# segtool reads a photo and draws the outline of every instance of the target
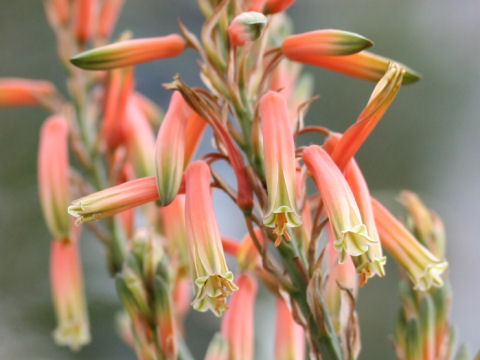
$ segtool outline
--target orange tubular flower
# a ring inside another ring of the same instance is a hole
[[[158,128],[162,121],[164,115],[162,111],[153,101],[142,94],[137,92],[136,91],[133,95],[134,100],[136,104],[146,116],[150,123],[153,127]]]
[[[155,177],[152,176],[133,180],[128,182],[105,189],[76,200],[68,207],[68,213],[73,216],[78,218],[77,223],[79,224],[91,221],[94,221],[109,217],[126,210],[154,201],[159,200],[158,190],[157,192]]]
[[[284,300],[278,297],[277,301],[275,347],[275,360],[301,360],[305,359],[305,336],[304,329],[296,323],[290,310]]]
[[[68,215],[65,210],[68,205],[69,199],[69,171],[68,148],[68,137],[69,129],[67,121],[63,117],[57,116],[53,116],[46,120],[42,127],[40,137],[38,159],[38,179],[40,199],[42,208],[47,225],[51,233],[58,238],[62,238],[69,235],[70,227],[70,220]]]
[[[254,278],[247,274],[240,274],[237,279],[237,283],[239,290],[233,295],[229,304],[229,308],[226,312],[222,320],[221,331],[222,335],[226,338],[229,344],[229,360],[253,360],[254,356],[254,308],[255,298],[257,291],[257,285]]]
[[[4,78],[0,80],[0,107],[29,106],[40,106],[42,98],[48,97],[55,93],[55,88],[53,84],[47,81],[37,80],[32,80],[17,78]]]
[[[228,33],[230,41],[233,45],[238,46],[242,46],[249,42],[254,41],[260,37],[267,22],[266,16],[262,14],[263,13],[252,11],[242,13],[234,18],[228,28]]]
[[[113,150],[122,143],[123,143],[125,135],[125,119],[128,101],[133,90],[134,72],[132,67],[129,68],[113,70],[109,74],[105,103],[103,120],[101,132],[104,139],[109,150]]]
[[[293,4],[296,0],[267,0],[265,6],[265,13],[273,14],[276,13],[281,12],[285,10]]]
[[[418,242],[416,238],[379,202],[372,197],[372,203],[376,222],[379,234],[383,245],[386,249],[399,263],[406,271],[415,285],[416,288],[423,291],[428,289],[432,286],[442,286],[443,282],[441,275],[446,269],[448,265],[447,262],[440,260],[436,257],[426,248]]]
[[[75,6],[74,12],[75,16],[75,36],[79,42],[83,43],[87,42],[90,38],[92,34],[93,30],[93,21],[94,13],[96,5],[96,0],[77,0],[74,2]]]
[[[209,166],[204,161],[195,161],[188,166],[185,175],[186,196],[185,213],[188,244],[193,270],[193,276],[196,293],[192,303],[194,308],[199,311],[206,311],[210,309],[215,315],[220,316],[227,307],[226,302],[228,296],[238,288],[233,282],[233,275],[227,266],[222,246],[220,234],[211,199],[210,180],[211,176]]]
[[[78,245],[76,241],[65,238],[65,241],[55,240],[51,242],[50,272],[52,291],[58,325],[54,332],[54,336],[55,342],[59,345],[69,346],[73,350],[78,350],[90,341],[90,336],[86,304],[84,296],[82,272],[78,251]]]
[[[293,136],[288,117],[288,111],[285,99],[277,93],[270,91],[260,99],[260,112],[262,120],[263,145],[265,161],[266,179],[268,192],[269,206],[264,218],[264,223],[266,226],[275,227],[277,236],[276,246],[280,244],[283,235],[289,238],[286,227],[296,227],[302,224],[301,218],[298,213],[296,204],[295,163],[295,146]]]
[[[376,242],[369,237],[365,224],[362,221],[360,213],[353,194],[348,184],[343,175],[328,154],[320,146],[312,145],[304,149],[303,160],[310,171],[320,192],[329,220],[334,232],[335,238],[335,247],[339,253],[339,262],[342,263],[346,260],[347,255],[358,256],[366,252],[371,244]]]
[[[122,67],[130,66],[138,64],[163,58],[175,57],[182,53],[186,46],[186,42],[179,34],[172,34],[167,36],[151,38],[137,39],[122,41],[94,49],[86,51],[73,57],[71,61],[74,65],[87,70],[105,70]]]
[[[152,129],[148,120],[144,114],[139,108],[131,97],[127,106],[125,126],[125,134],[128,153],[130,162],[134,166],[136,175],[139,177],[151,176],[155,174],[155,155],[154,151],[155,147],[155,138]]]
[[[104,0],[101,7],[99,17],[98,23],[98,27],[97,31],[99,36],[106,39],[109,38],[116,23],[120,12],[124,4],[125,0]]]
[[[180,92],[174,92],[171,98],[169,107],[158,133],[155,148],[156,175],[158,191],[161,199],[161,206],[168,205],[175,197],[179,190],[185,165],[185,146],[187,122],[193,111],[184,99]]]
[[[289,36],[282,42],[282,51],[290,60],[302,62],[302,59],[317,56],[334,56],[354,54],[373,45],[372,41],[358,34],[341,30],[331,29],[323,29]]]
[[[185,133],[185,163],[184,167],[186,167],[193,157],[197,149],[206,127],[207,123],[201,116],[194,112],[190,116],[187,122]]]
[[[390,105],[393,101],[401,85],[405,70],[399,64],[391,63],[386,73],[376,86],[366,106],[355,123],[347,129],[332,153],[332,158],[340,169],[343,170],[350,160],[353,157],[385,113]]]
[[[332,71],[341,73],[345,75],[362,79],[373,81],[379,81],[387,71],[392,60],[386,58],[366,51],[361,51],[361,52],[349,55],[341,56],[329,56],[313,55],[305,56],[300,59],[296,59],[294,60],[304,63],[325,68]],[[405,69],[405,75],[403,79],[403,84],[409,84],[420,80],[421,76],[411,69],[402,64],[400,66]]]

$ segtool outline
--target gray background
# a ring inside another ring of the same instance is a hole
[[[420,83],[402,88],[396,101],[357,157],[374,193],[385,199],[394,199],[399,190],[409,188],[421,194],[430,206],[436,209],[444,219],[448,228],[450,271],[454,291],[453,318],[462,340],[470,343],[472,351],[480,348],[478,306],[480,295],[478,284],[480,243],[479,194],[480,167],[479,120],[480,68],[479,64],[480,6],[478,1],[414,0],[329,0],[315,1],[299,0],[288,12],[293,16],[297,32],[322,28],[338,28],[358,32],[376,41],[375,51],[403,62],[422,73],[424,78]],[[36,158],[38,129],[47,114],[37,109],[0,109],[0,359],[131,359],[135,356],[117,337],[112,328],[112,317],[119,308],[111,280],[106,274],[102,247],[86,236],[82,246],[93,338],[92,343],[78,354],[54,346],[50,334],[54,324],[48,284],[48,259],[49,237],[41,218],[36,187]],[[44,18],[41,2],[29,0],[0,1],[0,77],[11,76],[51,79],[63,90],[63,73],[56,58],[53,36]],[[373,280],[360,292],[359,310],[362,327],[363,351],[360,359],[394,359],[389,339],[398,305],[395,264],[389,260],[387,279]],[[367,100],[373,84],[308,67],[307,71],[316,76],[315,92],[321,96],[309,112],[308,121],[342,131],[353,121]],[[193,0],[162,1],[158,0],[129,0],[117,29],[131,29],[137,37],[159,35],[177,31],[175,20],[179,17],[194,30],[199,28],[200,14]],[[168,94],[160,86],[178,72],[190,83],[198,84],[193,51],[177,59],[146,64],[138,67],[137,87],[162,105],[166,104]],[[262,340],[257,340],[257,359],[271,359],[273,326],[262,320],[272,317],[273,301],[263,293],[257,305],[257,334],[262,334]],[[196,354],[203,354],[210,336],[217,326],[211,315],[189,316],[187,336]],[[215,198],[222,231],[227,235],[239,237],[243,235],[243,224],[237,224],[235,216],[227,217],[232,204],[223,196],[216,193]]]

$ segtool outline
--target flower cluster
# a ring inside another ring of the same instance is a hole
[[[0,106],[42,106],[52,113],[41,129],[39,155],[39,189],[43,213],[52,236],[52,286],[59,324],[54,336],[58,343],[76,349],[90,341],[78,251],[79,227],[88,227],[105,246],[109,267],[116,280],[118,294],[126,312],[119,321],[120,335],[134,348],[139,359],[172,359],[189,357],[183,337],[184,316],[190,308],[223,316],[221,328],[206,352],[206,359],[253,359],[255,354],[253,316],[258,285],[266,286],[277,298],[276,359],[304,359],[307,349],[312,359],[356,359],[360,351],[359,322],[355,307],[359,287],[375,276],[386,276],[384,249],[402,266],[413,291],[443,286],[442,274],[447,267],[438,233],[432,236],[433,223],[425,227],[419,206],[410,204],[415,231],[410,233],[370,192],[355,156],[383,117],[402,86],[417,81],[421,77],[405,65],[365,50],[374,42],[356,33],[328,28],[292,35],[283,13],[295,0],[197,0],[205,20],[199,38],[179,22],[179,33],[137,40],[125,32],[116,42],[109,39],[122,6],[123,0],[46,0],[46,12],[58,42],[59,55],[68,71],[68,99],[61,96],[50,82],[15,79],[0,80]],[[377,83],[364,109],[347,129],[333,131],[318,124],[304,126],[308,106],[313,102],[311,77],[299,71],[303,63]],[[198,56],[200,76],[205,88],[190,88],[179,75],[163,87],[172,93],[166,113],[135,88],[135,67],[142,63],[181,55],[187,51]],[[212,199],[212,191],[224,191],[241,210],[246,234],[242,241],[224,237],[220,232]],[[220,159],[230,165],[236,181],[232,186],[212,165]],[[211,134],[211,152],[197,151],[204,134]],[[317,143],[303,146],[300,137],[306,133],[317,133]],[[316,190],[307,193],[307,179],[312,179]],[[230,270],[227,255],[238,264]],[[69,163],[69,149],[76,162]],[[70,170],[75,163],[81,171]],[[76,218],[75,226],[68,214]]]

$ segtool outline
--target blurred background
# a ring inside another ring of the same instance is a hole
[[[460,341],[468,343],[473,353],[480,347],[479,285],[480,265],[480,212],[478,208],[480,201],[480,65],[478,61],[480,57],[480,2],[473,0],[425,0],[421,1],[351,0],[298,1],[289,11],[298,32],[323,28],[337,28],[357,32],[375,41],[374,51],[402,62],[423,74],[423,81],[402,88],[393,105],[357,156],[373,192],[397,212],[399,207],[395,200],[400,190],[409,189],[419,193],[429,206],[443,216],[448,232],[448,257],[454,294],[453,317]],[[39,127],[47,114],[39,109],[0,109],[0,359],[134,359],[134,354],[118,339],[113,326],[113,316],[120,308],[111,278],[107,275],[102,247],[86,235],[81,243],[93,339],[89,346],[75,354],[53,344],[51,333],[55,325],[49,290],[48,271],[49,236],[41,216],[36,185],[36,157]],[[41,2],[28,0],[0,1],[0,77],[21,77],[52,80],[64,92],[63,71],[56,57],[54,37],[45,19]],[[363,347],[360,359],[394,359],[391,341],[399,302],[397,294],[397,270],[393,260],[389,259],[386,279],[372,279],[360,292],[359,305]],[[341,131],[354,121],[369,97],[373,84],[311,67],[304,68],[316,78],[315,93],[321,96],[308,113],[308,120]],[[193,1],[129,0],[118,24],[116,34],[125,29],[132,30],[135,37],[154,36],[177,32],[176,19],[181,18],[192,30],[198,30],[202,18]],[[161,86],[178,71],[189,84],[200,85],[193,52],[189,51],[180,58],[142,65],[137,68],[137,87],[165,108],[169,96]],[[257,341],[257,359],[272,359],[274,323],[266,324],[265,317],[272,318],[274,302],[263,292],[257,304],[257,333],[262,335],[262,341]],[[187,338],[197,358],[201,358],[211,337],[218,325],[212,315],[196,314],[188,317]],[[215,194],[215,204],[223,234],[239,238],[243,236],[243,223],[238,224],[227,197]]]

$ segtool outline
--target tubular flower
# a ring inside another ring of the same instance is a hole
[[[88,41],[92,35],[94,22],[93,19],[97,0],[77,0],[74,2],[75,8],[74,12],[75,16],[75,36],[79,42],[84,43]]]
[[[370,277],[377,275],[381,277],[385,276],[385,271],[384,267],[387,257],[383,256],[382,249],[376,225],[370,198],[371,198],[368,186],[358,165],[353,158],[347,166],[345,173],[345,177],[354,195],[360,211],[363,220],[367,228],[368,234],[375,242],[370,245],[366,254],[353,258],[361,277],[361,285],[365,284]]]
[[[276,323],[275,346],[275,360],[301,360],[305,359],[305,333],[303,328],[296,323],[290,310],[284,300],[280,298],[277,299],[276,314]]]
[[[390,63],[388,70],[376,86],[366,106],[355,123],[347,129],[332,153],[332,158],[340,169],[343,170],[350,160],[355,154],[373,130],[387,110],[390,105],[393,101],[401,85],[405,70],[399,64]]]
[[[161,200],[161,205],[164,206],[170,203],[175,197],[179,189],[181,184],[185,161],[185,146],[187,121],[193,112],[186,102],[180,92],[174,92],[171,98],[169,107],[158,133],[155,146],[156,177],[158,190]]]
[[[153,132],[149,122],[145,115],[136,104],[136,102],[130,97],[127,107],[125,126],[125,134],[127,147],[130,163],[134,166],[136,175],[139,177],[152,176],[155,174],[155,155],[154,151],[155,147],[155,140]]]
[[[185,173],[186,191],[185,216],[189,251],[193,268],[193,276],[196,293],[192,303],[194,308],[199,311],[206,311],[210,309],[215,315],[220,316],[227,307],[226,302],[228,296],[238,288],[233,282],[233,275],[227,267],[221,241],[220,234],[213,207],[210,188],[210,171],[208,165],[201,161],[195,161],[189,165]]]
[[[84,296],[82,272],[78,251],[78,245],[76,241],[69,239],[63,239],[66,241],[56,240],[51,241],[50,268],[50,272],[52,291],[58,325],[54,332],[54,339],[57,344],[69,346],[73,350],[78,350],[90,341],[90,336],[86,304]]]
[[[118,69],[114,70],[109,73],[107,89],[106,93],[102,129],[102,138],[105,140],[107,148],[111,151],[123,143],[126,133],[126,126],[125,122],[128,102],[133,89],[134,75],[133,67],[123,69]]]
[[[244,273],[238,276],[237,283],[239,290],[233,295],[229,304],[229,308],[226,312],[222,320],[221,331],[222,335],[226,338],[229,344],[229,360],[253,360],[254,356],[254,306],[257,289],[257,285],[255,279],[249,275]]]
[[[46,120],[42,127],[40,137],[38,159],[38,179],[40,199],[44,216],[48,227],[53,236],[60,238],[68,236],[70,229],[70,220],[68,215],[65,210],[68,205],[69,199],[69,171],[68,148],[68,137],[69,129],[67,121],[63,117],[57,116],[53,116]]]
[[[144,114],[149,121],[153,128],[158,128],[163,120],[164,115],[162,110],[150,99],[140,93],[136,92],[133,94],[133,98],[136,104]]]
[[[328,154],[319,146],[315,145],[311,145],[304,150],[303,159],[307,167],[313,175],[316,185],[320,192],[329,220],[334,232],[335,238],[335,247],[339,253],[339,262],[342,263],[346,260],[347,255],[358,256],[366,252],[371,244],[375,244],[375,241],[369,237],[366,226],[362,221],[359,209],[349,185],[340,171]]]
[[[265,8],[264,9],[266,13],[272,14],[281,12],[285,10],[293,4],[296,0],[266,0]]]
[[[98,26],[97,32],[100,37],[105,38],[109,38],[117,20],[119,16],[120,11],[123,6],[125,0],[104,0],[101,7],[99,15]]]
[[[77,223],[79,224],[91,221],[94,221],[109,217],[124,211],[159,199],[155,178],[153,176],[132,180],[94,193],[73,201],[68,208],[68,213],[73,216],[78,218]]]
[[[41,100],[55,93],[55,88],[51,82],[40,80],[30,80],[18,78],[2,78],[0,81],[0,107],[27,106],[37,106],[41,105]]]
[[[262,13],[253,11],[252,11],[242,13],[234,18],[228,28],[228,33],[230,41],[233,45],[238,46],[242,46],[249,42],[257,40],[260,37],[267,22],[267,18]]]
[[[345,75],[372,81],[379,81],[387,71],[392,60],[372,53],[367,51],[361,51],[361,52],[349,55],[341,56],[326,56],[314,55],[304,56],[300,59],[294,59],[296,61],[325,68],[329,70],[341,73]],[[421,76],[411,69],[402,64],[399,65],[405,69],[405,75],[402,84],[409,84],[420,80]]]
[[[386,249],[399,263],[406,271],[415,285],[415,288],[423,291],[428,289],[432,286],[440,287],[444,284],[441,275],[448,266],[447,262],[440,260],[432,254],[429,250],[419,243],[411,233],[379,202],[372,197],[372,203],[378,231],[383,245]]]
[[[146,62],[163,58],[175,57],[182,53],[185,48],[186,44],[185,40],[178,34],[172,34],[162,37],[137,39],[122,41],[94,49],[86,51],[75,56],[70,60],[74,65],[87,70],[105,70],[122,67],[130,66]]]
[[[284,234],[288,240],[289,236],[285,229],[288,227],[296,227],[302,224],[301,218],[298,213],[296,203],[295,164],[295,146],[293,136],[288,117],[288,111],[285,99],[277,93],[270,91],[260,99],[260,112],[262,120],[263,145],[265,161],[266,177],[269,205],[268,209],[264,217],[264,225],[276,228],[277,239],[275,243],[278,247]]]
[[[308,59],[313,56],[334,56],[354,54],[373,45],[372,41],[358,34],[346,31],[333,29],[322,29],[288,36],[282,43],[282,51],[287,58],[294,61],[303,62],[302,59]]]

